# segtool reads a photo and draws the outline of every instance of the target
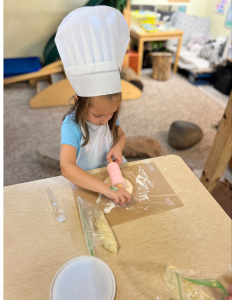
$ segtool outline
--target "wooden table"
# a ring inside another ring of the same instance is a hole
[[[215,277],[229,270],[228,266],[231,262],[231,221],[225,213],[179,156],[171,155],[152,159],[183,203],[183,207],[112,227],[121,247],[117,256],[103,249],[99,253],[98,257],[105,261],[112,269],[116,279],[117,289],[116,300],[134,300],[153,299],[164,291],[162,275],[166,262],[182,268],[190,268],[194,270],[205,271]],[[61,176],[10,186],[4,187],[4,208],[5,218],[4,231],[5,235],[4,244],[5,300],[42,300],[49,299],[50,285],[55,274],[63,264],[74,257],[88,254],[83,234],[80,225],[71,187],[70,182]],[[52,210],[46,192],[46,186],[49,186],[55,195],[60,206],[67,212],[69,222],[61,224],[54,221],[52,215]],[[103,169],[90,171],[90,173],[98,172]],[[127,164],[129,165],[139,163],[139,161]]]
[[[131,37],[132,37],[137,40],[138,40],[138,50],[139,58],[138,69],[137,73],[139,76],[142,68],[143,60],[144,42],[161,41],[165,41],[171,39],[178,39],[178,45],[174,64],[173,68],[173,72],[177,74],[178,67],[177,67],[179,56],[180,48],[181,50],[182,39],[184,32],[177,29],[163,32],[159,31],[156,31],[151,33],[147,32],[140,27],[140,28],[134,24],[136,26],[136,30],[134,29],[135,27],[132,26],[130,32]]]

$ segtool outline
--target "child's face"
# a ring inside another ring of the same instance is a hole
[[[117,96],[116,96],[111,100],[104,98],[104,96],[93,97],[91,100],[91,105],[88,109],[86,117],[86,120],[91,123],[97,125],[104,125],[108,123],[108,122],[112,117],[114,112],[119,108],[121,101],[121,95]]]

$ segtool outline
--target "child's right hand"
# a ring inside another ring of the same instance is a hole
[[[228,286],[227,290],[229,294],[229,295],[225,297],[225,300],[232,300],[232,285],[231,285],[229,286]]]
[[[112,199],[114,203],[116,203],[120,205],[124,205],[126,201],[127,202],[130,202],[131,200],[131,196],[124,187],[119,187],[117,191],[114,191],[110,189],[110,185],[109,187],[108,185],[109,189],[108,187],[103,194],[108,198]]]

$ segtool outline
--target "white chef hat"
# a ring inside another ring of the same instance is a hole
[[[65,17],[58,28],[55,40],[59,53],[63,63],[66,74],[71,84],[77,95],[89,97],[116,93],[121,91],[120,71],[123,60],[130,38],[129,29],[126,21],[122,14],[117,10],[111,7],[105,6],[96,6],[94,7],[85,7],[74,10]]]

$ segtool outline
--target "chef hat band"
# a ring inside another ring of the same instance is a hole
[[[119,11],[113,8],[105,6],[96,6],[94,7],[85,7],[75,10],[65,17],[58,29],[55,40],[60,56],[63,62],[66,74],[71,84],[77,95],[89,97],[116,93],[121,91],[120,70],[129,40],[129,29],[125,19]]]

